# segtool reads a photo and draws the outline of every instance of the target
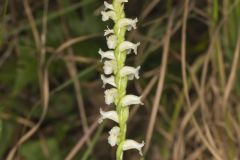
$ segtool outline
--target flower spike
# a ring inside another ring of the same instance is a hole
[[[99,119],[100,123],[104,119],[109,119],[114,121],[118,123],[118,125],[113,127],[109,132],[108,143],[112,146],[118,145],[116,156],[116,160],[123,160],[124,151],[131,149],[137,149],[142,156],[142,148],[145,142],[139,143],[131,139],[126,139],[127,123],[128,118],[129,114],[129,105],[143,104],[140,97],[135,95],[130,94],[126,95],[127,91],[126,92],[127,84],[128,80],[139,79],[139,74],[140,66],[136,67],[128,66],[125,65],[127,54],[130,54],[132,52],[137,56],[137,50],[140,43],[134,43],[125,40],[126,33],[125,30],[129,31],[138,27],[136,25],[138,21],[137,17],[136,19],[125,18],[124,5],[129,0],[113,0],[113,3],[111,4],[106,1],[104,3],[105,8],[101,13],[103,22],[110,19],[114,21],[114,25],[110,30],[108,27],[104,31],[104,35],[107,41],[107,47],[111,50],[103,52],[100,48],[99,53],[101,56],[101,60],[105,59],[103,67],[104,75],[100,75],[103,82],[103,88],[109,83],[114,88],[106,89],[104,93],[105,103],[108,105],[116,104],[116,111],[113,110],[105,112],[100,109],[101,118]]]

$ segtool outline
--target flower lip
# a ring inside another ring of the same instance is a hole
[[[142,150],[143,145],[144,147],[144,141],[141,142],[143,143],[139,143],[133,140],[129,139],[127,139],[123,144],[123,150],[137,149],[138,150],[140,155],[142,156],[143,155]]]
[[[141,97],[134,95],[125,95],[121,100],[121,102],[122,106],[137,105],[138,104],[143,105],[143,102],[141,101]]]
[[[97,121],[100,123],[105,119],[109,119],[114,121],[118,123],[119,122],[118,115],[116,111],[105,111],[107,112],[103,111],[100,107],[100,112],[101,116],[99,120]]]

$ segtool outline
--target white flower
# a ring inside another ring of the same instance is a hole
[[[111,51],[107,51],[105,52],[100,49],[99,50],[98,52],[101,56],[101,62],[103,58],[107,58],[113,60],[115,59],[114,52],[115,51],[109,50]]]
[[[105,61],[104,63],[103,70],[104,68],[104,73],[107,75],[112,74],[116,67],[116,61],[114,60],[108,60],[110,61]]]
[[[102,21],[106,21],[110,19],[115,20],[116,20],[116,13],[115,12],[111,10],[112,11],[103,11],[101,12],[102,16]]]
[[[108,26],[106,30],[104,30],[104,36],[106,36],[110,34],[114,34],[114,30],[113,29],[109,29]]]
[[[120,53],[121,52],[126,50],[128,55],[131,51],[131,48],[133,50],[136,55],[137,53],[137,48],[140,44],[140,42],[139,42],[135,44],[131,42],[127,41],[122,42],[119,46]]]
[[[136,29],[136,24],[138,21],[138,19],[136,18],[133,20],[134,19],[124,18],[122,20],[121,18],[118,22],[118,24],[120,28],[124,27],[128,27],[126,28],[129,32],[132,28]]]
[[[108,89],[104,92],[105,96],[105,103],[108,105],[112,104],[117,96],[118,95],[117,90],[116,88],[111,88],[113,89]]]
[[[116,0],[120,3],[128,2],[128,0]]]
[[[112,128],[109,132],[108,142],[112,147],[116,145],[117,143],[118,137],[120,133],[120,128],[116,126]]]
[[[101,78],[103,82],[103,86],[104,88],[106,84],[109,84],[115,87],[116,87],[114,76],[106,77],[103,75],[101,75]]]
[[[107,45],[109,49],[114,49],[116,47],[117,41],[117,36],[115,35],[109,35],[111,36],[107,37]]]
[[[136,79],[139,79],[139,74],[140,66],[139,66],[136,68],[128,66],[124,66],[120,71],[120,76],[125,77],[123,76],[128,76],[129,80],[133,80],[134,76]]]
[[[123,106],[127,106],[136,104],[140,104],[143,105],[143,103],[141,101],[141,97],[140,97],[133,95],[125,95],[121,100],[121,105]]]
[[[100,111],[101,117],[98,121],[100,123],[105,119],[109,119],[114,121],[118,123],[119,121],[118,116],[116,111],[106,111],[108,112],[103,111],[100,107]]]
[[[103,10],[111,9],[109,10],[114,10],[113,5],[108,3],[109,2],[104,1],[104,2],[105,9]]]
[[[128,139],[126,140],[125,141],[123,145],[123,150],[137,149],[138,150],[140,155],[142,156],[143,155],[142,150],[143,145],[144,147],[144,142],[140,143],[137,142],[133,140]]]

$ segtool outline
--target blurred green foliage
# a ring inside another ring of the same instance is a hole
[[[71,52],[76,59],[75,64],[77,71],[76,75],[81,85],[81,90],[87,115],[88,121],[92,123],[99,111],[99,107],[103,105],[104,98],[99,79],[100,65],[98,64],[100,57],[97,53],[99,48],[106,49],[105,39],[99,36],[70,46],[61,53],[55,53],[56,49],[73,38],[102,33],[106,25],[101,21],[100,12],[103,7],[103,1],[93,0],[49,0],[49,9],[47,18],[46,53],[46,59],[44,63],[47,67],[49,77],[50,97],[48,112],[40,129],[27,142],[20,146],[17,155],[24,160],[61,160],[66,156],[83,134],[76,97],[73,78],[69,77],[69,70],[66,66],[67,59]],[[41,116],[42,110],[38,71],[39,60],[37,56],[39,52],[33,39],[32,30],[26,16],[22,1],[14,0],[5,0],[4,5],[0,4],[1,11],[0,42],[0,159],[4,159],[7,154],[23,134],[31,128],[27,123],[36,124]],[[165,35],[169,14],[175,12],[174,31],[171,40],[169,59],[163,94],[159,111],[160,115],[157,120],[156,131],[153,136],[152,146],[158,146],[162,159],[170,159],[175,143],[174,138],[178,136],[176,132],[186,111],[182,86],[181,63],[180,59],[181,45],[181,28],[183,8],[183,2],[168,0],[157,3],[145,19],[139,19],[138,30],[129,34],[129,38],[142,43],[141,53],[134,59],[131,55],[126,63],[131,64],[142,64],[142,78],[135,83],[130,82],[129,89],[139,93],[149,84],[151,72],[159,69],[163,50],[162,41]],[[205,53],[207,52],[213,32],[217,30],[219,50],[214,46],[213,52],[222,56],[224,60],[225,77],[227,80],[233,59],[240,25],[240,5],[239,0],[209,1],[197,1],[191,1],[192,9],[189,16],[187,34],[187,60],[188,70],[193,64],[196,71],[196,77],[200,79],[202,72]],[[114,154],[110,152],[111,148],[107,145],[106,137],[109,126],[104,124],[95,132],[90,140],[77,155],[75,159],[103,159],[107,160],[112,158]],[[147,97],[147,107],[140,110],[129,126],[129,137],[144,137],[155,93],[156,84]],[[126,10],[130,17],[141,17],[151,0],[129,0]],[[44,1],[28,0],[39,32],[41,35],[42,29]],[[228,133],[221,135],[229,146],[226,148],[231,158],[237,153],[231,132],[234,125],[228,118],[227,125]],[[220,71],[216,58],[210,58],[211,64],[207,72],[207,78],[214,78],[217,87],[221,80],[217,75]],[[236,82],[233,88],[232,99],[238,99],[240,95],[240,66],[239,64],[236,77]],[[189,75],[189,86],[192,100],[199,95],[194,92],[195,88]],[[183,148],[191,151],[200,146],[190,138],[187,143],[190,147]],[[159,130],[162,129],[168,133],[174,140],[170,141]],[[211,101],[209,109],[214,118],[220,116],[215,114]],[[235,112],[240,123],[240,109]],[[209,159],[210,152],[206,151],[202,153]],[[146,159],[151,159],[153,151],[148,154]],[[198,111],[196,115],[201,117],[202,113]],[[234,106],[235,101],[228,104]],[[214,97],[212,101],[218,98]],[[234,107],[230,108],[235,111]]]

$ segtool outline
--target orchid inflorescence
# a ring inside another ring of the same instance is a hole
[[[114,21],[114,25],[113,29],[107,28],[104,32],[104,36],[106,36],[107,41],[108,51],[99,50],[99,54],[101,55],[101,62],[104,58],[104,64],[103,69],[105,75],[100,75],[103,82],[103,87],[109,84],[112,88],[105,90],[105,101],[107,105],[115,104],[117,110],[106,111],[100,110],[101,117],[98,122],[102,122],[105,119],[109,119],[117,123],[119,125],[113,127],[109,132],[109,136],[108,141],[111,146],[118,146],[116,156],[117,160],[122,160],[123,156],[123,151],[131,149],[137,149],[142,156],[142,147],[144,146],[144,142],[140,143],[130,139],[126,139],[127,122],[129,114],[129,106],[132,105],[143,104],[141,101],[141,97],[134,95],[130,94],[126,94],[126,89],[128,80],[139,79],[139,74],[140,66],[137,67],[125,66],[125,62],[127,55],[133,53],[137,56],[137,49],[140,43],[133,43],[125,40],[125,32],[136,28],[137,18],[135,19],[125,18],[124,7],[124,3],[128,2],[128,0],[113,0],[113,4],[109,4],[108,2],[104,2],[105,9],[101,12],[103,21],[106,21],[110,19]]]

